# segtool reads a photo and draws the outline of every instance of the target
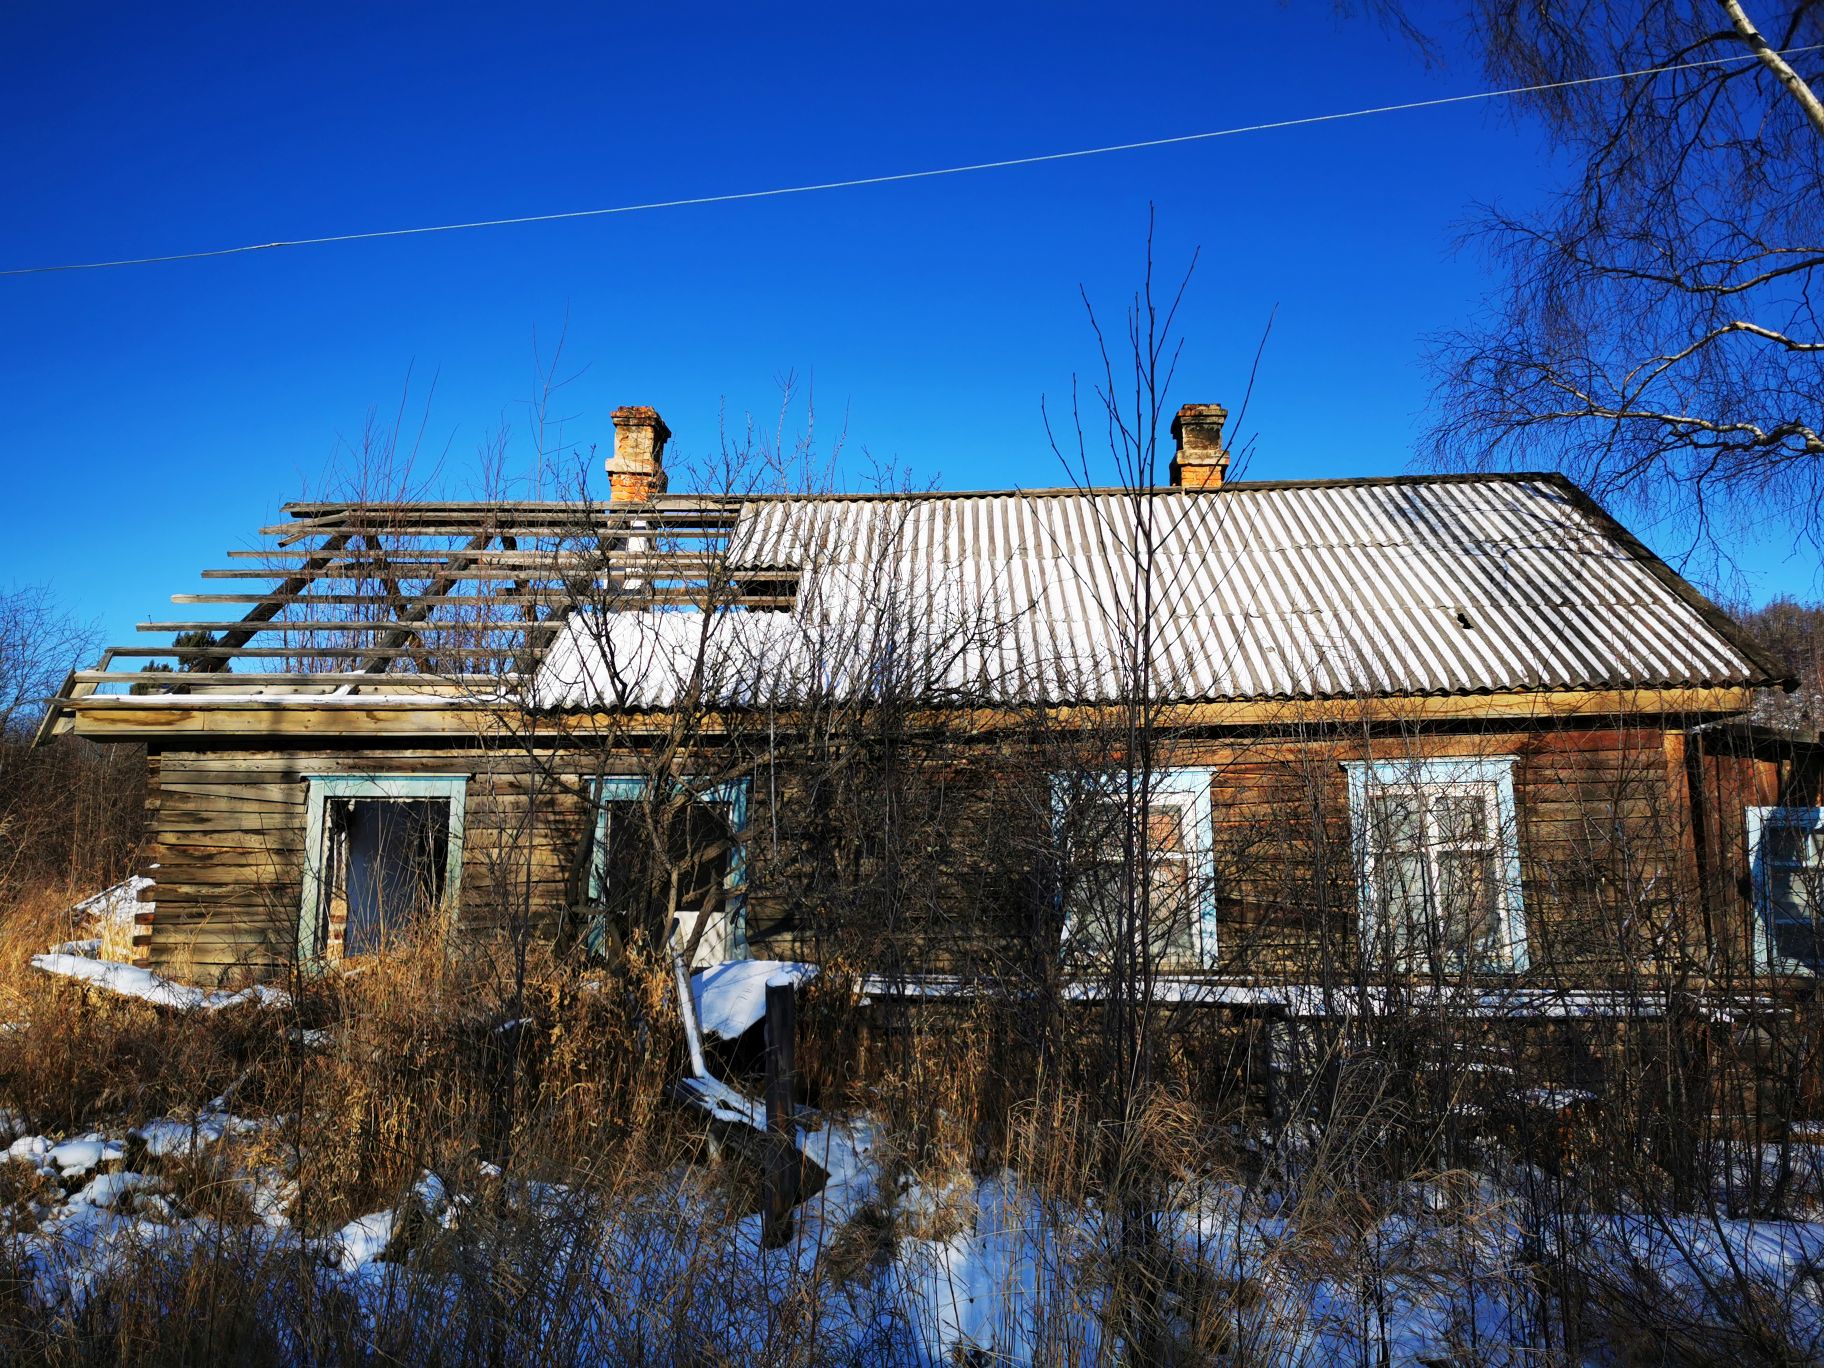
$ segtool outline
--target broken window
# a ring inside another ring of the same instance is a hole
[[[1524,961],[1510,760],[1447,759],[1350,765],[1352,810],[1362,881],[1364,939],[1376,955],[1401,972],[1455,973],[1518,968]]]
[[[1764,807],[1747,810],[1751,859],[1759,918],[1758,937],[1763,965],[1779,971],[1816,970],[1824,950],[1824,938],[1820,938],[1820,919],[1824,917],[1824,808]]]
[[[427,918],[454,899],[460,874],[465,778],[441,776],[328,776],[311,778],[307,814],[306,872],[300,933],[302,945],[310,955],[371,953],[424,925]]]
[[[1211,845],[1210,775],[1206,769],[1175,769],[1158,773],[1142,784],[1140,776],[1124,775],[1088,784],[1059,782],[1057,797],[1065,854],[1065,956],[1079,972],[1106,971],[1118,962],[1120,950],[1144,958],[1144,965],[1156,970],[1191,971],[1213,963],[1215,952],[1214,885]]]
[[[673,937],[676,947],[689,953],[694,966],[737,958],[745,949],[744,903],[745,865],[741,834],[745,823],[747,788],[745,781],[704,786],[681,780],[668,794],[655,794],[645,779],[616,777],[601,780],[589,880],[590,925],[584,937],[591,949],[602,953],[637,929]]]

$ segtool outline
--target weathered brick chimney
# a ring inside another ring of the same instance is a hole
[[[611,415],[615,428],[615,454],[604,463],[610,478],[611,500],[615,502],[644,502],[666,491],[667,479],[663,466],[663,449],[672,433],[656,410],[648,405],[618,407]]]
[[[1171,434],[1178,446],[1169,468],[1171,485],[1188,489],[1218,488],[1222,486],[1230,458],[1222,443],[1222,430],[1228,412],[1221,404],[1184,404],[1171,423]]]

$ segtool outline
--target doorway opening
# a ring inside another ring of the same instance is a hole
[[[329,803],[331,916],[343,922],[342,952],[349,955],[373,952],[422,924],[443,902],[449,850],[450,806],[448,799],[335,799]]]

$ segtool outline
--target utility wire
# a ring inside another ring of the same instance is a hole
[[[553,212],[432,225],[353,232],[122,259],[0,269],[0,278],[170,263],[292,248],[631,214],[650,211],[746,201],[944,177],[1207,141],[1221,138],[1561,90],[1718,66],[1761,61],[1760,54],[1745,54],[1565,80],[1418,100],[1101,146],[866,177],[589,209]],[[1824,49],[1823,43],[1783,49],[1781,55],[1792,56]]]

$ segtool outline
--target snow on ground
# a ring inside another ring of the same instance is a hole
[[[327,1235],[307,1236],[290,1223],[297,1186],[291,1173],[255,1166],[246,1142],[274,1120],[234,1115],[223,1095],[191,1115],[63,1137],[20,1135],[20,1118],[0,1115],[0,1159],[38,1174],[0,1222],[34,1297],[71,1315],[130,1257],[205,1247],[251,1258],[265,1252],[297,1253],[296,1267],[350,1298],[374,1328],[436,1310],[451,1319],[469,1313],[460,1282],[418,1257],[422,1240],[466,1236],[473,1192],[500,1192],[527,1219],[513,1223],[530,1295],[547,1287],[555,1299],[538,1311],[587,1364],[694,1354],[740,1361],[778,1353],[778,1335],[808,1314],[815,1359],[889,1364],[1032,1363],[1105,1357],[1107,1273],[1121,1236],[1105,1211],[1044,1196],[1014,1173],[902,1176],[869,1116],[800,1115],[797,1144],[828,1178],[795,1212],[792,1235],[779,1248],[763,1249],[760,1215],[729,1215],[723,1170],[686,1167],[616,1200],[475,1165],[463,1180],[424,1172],[394,1207],[361,1215]],[[1461,1361],[1517,1365],[1535,1361],[1526,1344],[1541,1293],[1529,1267],[1548,1248],[1616,1287],[1658,1286],[1692,1325],[1710,1322],[1745,1282],[1757,1289],[1804,1352],[1824,1346],[1824,1223],[1584,1212],[1568,1230],[1528,1231],[1517,1191],[1485,1175],[1470,1194],[1416,1181],[1401,1188],[1399,1208],[1364,1224],[1331,1220],[1305,1225],[1265,1194],[1214,1181],[1189,1182],[1150,1221],[1192,1283],[1213,1289],[1222,1343],[1237,1360],[1287,1364],[1373,1361],[1397,1368]],[[811,965],[756,962],[715,966],[694,976],[692,990],[707,1033],[730,1040],[761,1020],[768,978],[809,979]],[[123,965],[39,966],[183,1010],[285,1000],[273,992],[205,993]],[[206,1151],[223,1162],[220,1178],[243,1192],[253,1223],[230,1226],[190,1210],[166,1165]],[[678,1092],[723,1122],[764,1126],[762,1106],[719,1079],[685,1079]],[[1188,1292],[1168,1294],[1187,1336],[1198,1314]],[[1805,1146],[1791,1163],[1815,1178],[1824,1149]],[[1540,1104],[1576,1103],[1580,1094],[1534,1090]]]
[[[157,1178],[141,1173],[121,1171],[99,1175],[69,1199],[71,1203],[113,1208],[126,1196],[141,1190],[156,1190],[161,1184]]]
[[[148,1154],[158,1158],[193,1153],[213,1145],[226,1136],[249,1135],[262,1129],[262,1122],[239,1117],[225,1111],[206,1108],[190,1121],[167,1117],[154,1120],[132,1129],[128,1134],[143,1144]]]
[[[1824,1350],[1824,1304],[1817,1276],[1824,1263],[1824,1223],[1732,1218],[1699,1214],[1620,1213],[1579,1216],[1566,1236],[1580,1248],[1605,1251],[1604,1262],[1623,1283],[1657,1283],[1678,1305],[1679,1310],[1697,1324],[1714,1312],[1720,1293],[1746,1285],[1778,1309],[1780,1323],[1793,1342],[1814,1352]]]
[[[729,961],[694,972],[690,983],[700,1031],[708,1038],[734,1040],[764,1018],[766,984],[770,978],[788,979],[799,986],[816,975],[816,965],[772,960]]]
[[[78,979],[95,988],[180,1011],[200,1010],[211,1011],[252,1003],[264,1006],[284,1007],[291,999],[284,991],[264,985],[254,985],[238,991],[208,990],[175,982],[146,969],[72,954],[52,952],[33,956],[31,965],[42,972]]]
[[[379,1259],[393,1238],[396,1217],[394,1212],[385,1211],[370,1214],[349,1222],[338,1231],[333,1241],[334,1256],[341,1271],[352,1274]]]
[[[66,1177],[84,1174],[104,1164],[122,1159],[126,1153],[124,1143],[107,1138],[102,1132],[92,1132],[50,1147],[44,1158]]]
[[[817,1359],[897,1364],[1032,1363],[1097,1357],[1104,1349],[1102,1276],[1115,1235],[1104,1212],[1043,1197],[1013,1173],[893,1180],[873,1123],[862,1117],[814,1119],[799,1131],[800,1147],[829,1173],[828,1183],[797,1210],[793,1235],[780,1249],[762,1249],[759,1215],[726,1217],[716,1194],[717,1171],[679,1169],[671,1182],[603,1206],[581,1191],[483,1170],[470,1183],[504,1184],[510,1199],[545,1224],[547,1243],[522,1255],[560,1299],[542,1312],[591,1363],[622,1362],[634,1344],[662,1359],[672,1341],[738,1360],[777,1345],[783,1307],[811,1308]],[[1453,1225],[1443,1190],[1414,1182],[1399,1210],[1347,1236],[1336,1226],[1305,1230],[1236,1186],[1192,1183],[1157,1230],[1213,1287],[1257,1289],[1227,1302],[1222,1332],[1242,1359],[1289,1364],[1363,1361],[1405,1368],[1446,1361],[1519,1364],[1532,1361],[1519,1345],[1539,1293],[1523,1268],[1531,1243],[1508,1207],[1513,1195],[1484,1179],[1474,1205],[1494,1218]],[[463,1234],[470,1195],[425,1172],[394,1208],[367,1213],[321,1239],[302,1235],[288,1221],[289,1179],[266,1169],[240,1172],[258,1221],[235,1229],[183,1211],[149,1144],[130,1149],[124,1137],[93,1133],[66,1140],[25,1136],[5,1152],[62,1181],[15,1240],[36,1296],[75,1311],[123,1259],[153,1249],[215,1248],[299,1253],[314,1276],[352,1296],[375,1327],[431,1305],[464,1315],[461,1287],[417,1262],[420,1240]],[[1593,1214],[1568,1235],[1586,1262],[1623,1280],[1648,1268],[1694,1318],[1712,1314],[1725,1269],[1739,1268],[1775,1292],[1781,1315],[1803,1344],[1824,1336],[1816,1269],[1824,1259],[1824,1223],[1736,1221]],[[199,1116],[195,1129],[230,1145],[244,1132]],[[1377,1255],[1371,1264],[1349,1254],[1351,1238]],[[153,1123],[137,1136],[176,1134]]]

